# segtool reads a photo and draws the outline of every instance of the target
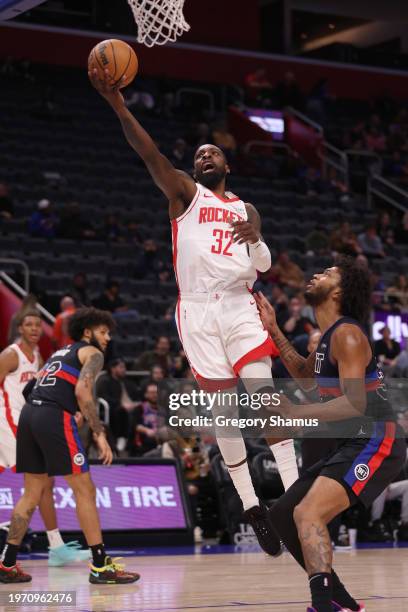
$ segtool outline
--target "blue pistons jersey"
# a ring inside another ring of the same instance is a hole
[[[51,404],[74,415],[79,409],[75,393],[75,387],[79,377],[82,365],[78,357],[78,353],[79,349],[90,345],[82,341],[63,347],[52,354],[38,374],[36,383],[30,397],[30,403],[36,405],[47,404]]]
[[[368,338],[367,332],[355,319],[348,317],[342,317],[331,326],[322,336],[316,351],[315,370],[315,379],[317,384],[321,402],[325,402],[344,395],[340,382],[338,364],[331,359],[331,341],[334,331],[343,324],[356,325],[364,334]],[[386,387],[384,383],[384,375],[382,371],[378,366],[372,350],[372,357],[366,369],[365,380],[365,386],[367,397],[367,405],[365,414],[362,420],[377,421],[385,421],[394,420],[392,408],[388,400]],[[348,423],[354,422],[357,425],[362,422],[361,419],[349,419]]]

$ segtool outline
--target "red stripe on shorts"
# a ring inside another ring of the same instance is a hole
[[[0,388],[3,394],[5,409],[5,413],[6,419],[15,437],[16,437],[17,429],[17,425],[15,424],[13,420],[9,398],[8,394],[4,387],[4,381],[0,386]]]
[[[275,344],[270,336],[265,340],[262,344],[248,352],[235,363],[233,367],[234,373],[238,376],[240,371],[244,365],[258,360],[263,357],[268,356],[276,357],[280,354]]]
[[[380,467],[384,461],[391,453],[395,439],[396,427],[395,423],[391,422],[387,422],[384,438],[378,450],[373,456],[368,463],[369,471],[369,478],[364,481],[356,481],[352,488],[353,492],[358,496],[364,488],[368,484],[375,473]]]
[[[64,424],[64,432],[66,440],[70,455],[71,461],[72,473],[75,474],[81,473],[81,466],[74,463],[74,456],[80,452],[74,437],[72,427],[72,415],[64,410],[63,414]]]

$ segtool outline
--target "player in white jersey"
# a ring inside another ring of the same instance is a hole
[[[260,217],[254,206],[226,192],[226,179],[229,169],[225,156],[219,148],[210,144],[199,147],[194,156],[194,179],[186,173],[175,169],[168,159],[162,155],[151,138],[126,107],[118,86],[112,82],[106,70],[104,79],[98,79],[97,70],[88,73],[92,83],[117,114],[128,142],[144,161],[155,183],[168,198],[173,237],[173,256],[176,278],[180,291],[176,316],[180,338],[191,367],[202,389],[234,390],[238,376],[243,379],[249,393],[255,392],[260,381],[269,381],[269,389],[273,389],[271,370],[271,356],[277,348],[263,327],[251,291],[258,272],[267,271],[271,265],[271,254],[262,239]],[[280,544],[255,493],[248,467],[245,444],[238,427],[231,437],[216,430],[217,442],[231,477],[243,503],[244,514],[253,527],[262,547],[271,554],[280,554]],[[270,444],[285,487],[289,487],[298,477],[293,440],[275,440]]]
[[[0,355],[0,474],[7,468],[14,470],[16,465],[16,436],[20,414],[25,402],[23,391],[27,383],[34,378],[42,365],[42,361],[38,347],[38,343],[41,337],[42,325],[39,313],[35,310],[31,310],[25,313],[18,328],[19,337],[16,342],[4,349]],[[84,560],[89,558],[89,550],[83,551],[77,542],[64,543],[58,528],[53,497],[53,487],[54,481],[50,478],[39,507],[42,518],[45,525],[49,542],[49,556],[48,563],[52,566],[60,566],[78,560]]]

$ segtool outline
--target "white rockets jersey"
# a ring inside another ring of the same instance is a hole
[[[248,254],[247,245],[233,243],[230,222],[248,219],[244,201],[232,195],[230,199],[222,198],[200,184],[197,184],[197,193],[186,211],[179,218],[172,220],[173,260],[177,283],[181,294],[192,293],[212,293],[227,290],[240,286],[252,288],[257,276],[256,270],[252,264]]]
[[[14,423],[18,422],[19,415],[25,402],[23,394],[23,390],[27,383],[37,374],[40,364],[40,354],[38,349],[35,348],[33,362],[28,358],[17,343],[9,346],[18,354],[18,366],[16,370],[8,374],[0,386],[0,417],[9,420],[10,415],[12,416]]]

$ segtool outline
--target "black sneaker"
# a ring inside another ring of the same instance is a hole
[[[102,568],[97,568],[90,563],[90,569],[89,582],[93,584],[127,584],[135,582],[141,578],[139,574],[133,572],[125,571],[123,565],[117,563],[119,558],[112,559],[108,555],[105,559],[105,564]]]
[[[398,535],[397,533],[398,540],[403,541],[408,541],[408,523],[402,523],[398,530]]]
[[[281,555],[283,551],[283,546],[278,536],[272,527],[268,512],[266,507],[254,506],[243,513],[244,518],[252,527],[258,540],[258,542],[262,549],[268,554],[274,557],[277,557]]]

